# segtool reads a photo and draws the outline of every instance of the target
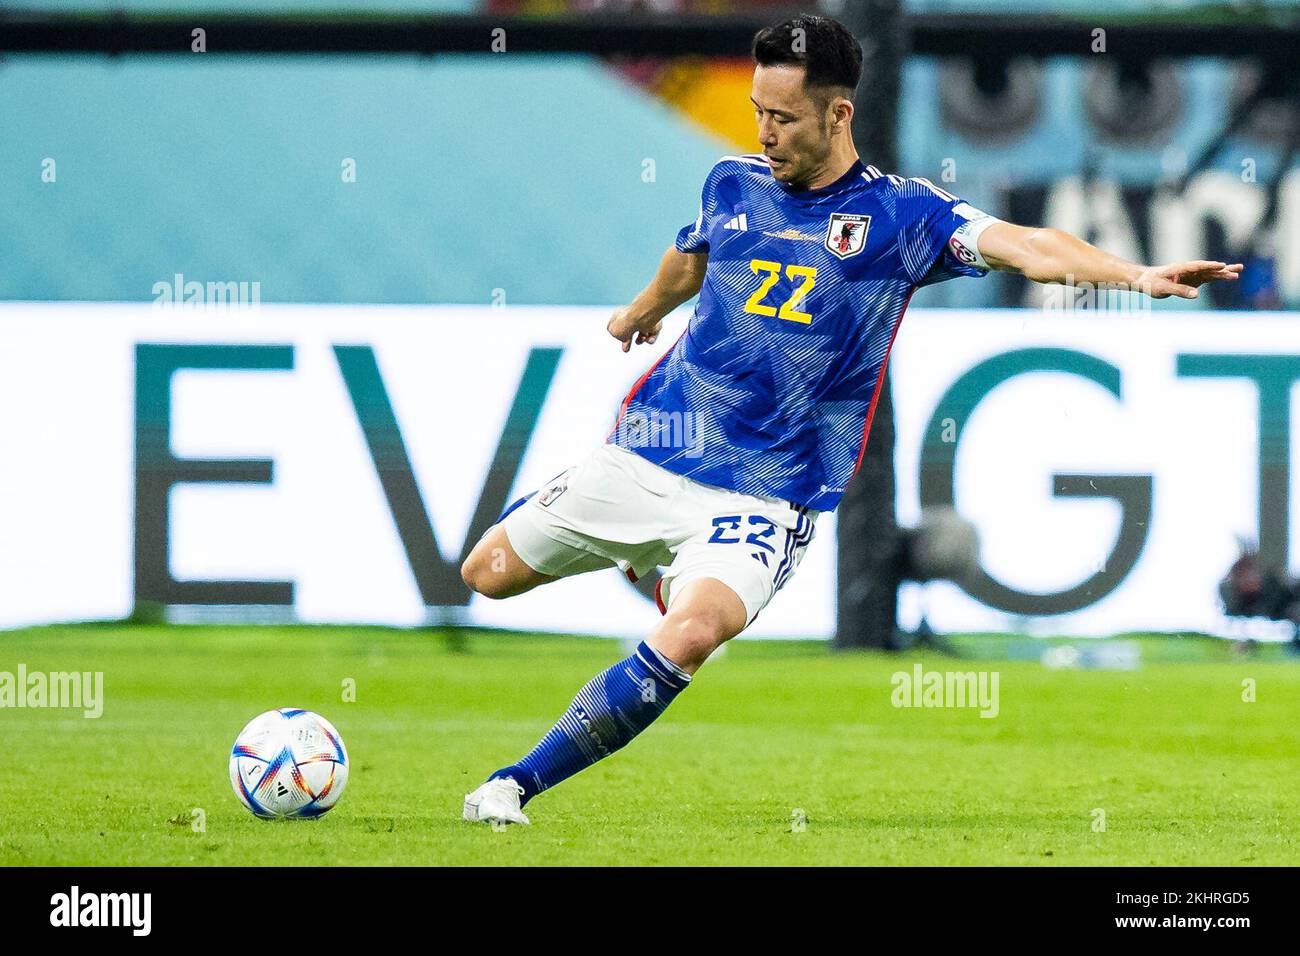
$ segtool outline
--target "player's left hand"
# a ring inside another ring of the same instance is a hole
[[[1243,264],[1228,264],[1221,262],[1198,260],[1146,268],[1140,275],[1135,285],[1136,289],[1154,298],[1160,299],[1175,296],[1187,299],[1197,299],[1199,286],[1207,282],[1225,280],[1236,280],[1243,269]]]

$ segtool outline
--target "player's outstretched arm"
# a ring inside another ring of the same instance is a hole
[[[1207,282],[1238,279],[1243,265],[1200,260],[1153,266],[1135,264],[1099,249],[1066,232],[1051,228],[1032,228],[999,221],[986,229],[978,237],[979,253],[993,269],[1017,272],[1036,282],[1068,282],[1118,287],[1143,292],[1154,298],[1179,297],[1193,300],[1198,297],[1198,287]]]
[[[656,274],[647,287],[628,305],[617,310],[607,324],[607,332],[620,341],[624,352],[630,351],[631,344],[652,343],[657,340],[662,324],[662,319],[674,309],[697,294],[702,287],[709,253],[683,253],[670,246],[662,258]]]

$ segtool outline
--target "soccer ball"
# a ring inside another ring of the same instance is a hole
[[[344,790],[348,776],[348,756],[340,735],[326,719],[308,710],[282,708],[261,714],[246,725],[235,741],[229,760],[229,774],[233,789],[244,806],[257,816],[265,818],[299,818],[318,817],[335,805]]]

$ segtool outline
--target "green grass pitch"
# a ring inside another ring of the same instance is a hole
[[[142,627],[98,625],[0,633],[0,669],[103,671],[105,712],[96,720],[68,710],[0,709],[0,865],[763,864],[1295,865],[1300,862],[1300,662],[1274,647],[1255,657],[1235,657],[1222,645],[1198,639],[1142,639],[1147,662],[1136,672],[1048,670],[1035,660],[959,660],[934,654],[835,654],[816,643],[739,641],[704,669],[659,722],[621,752],[529,803],[533,826],[495,831],[459,821],[461,797],[490,771],[530,749],[588,678],[624,654],[617,641],[468,631],[396,631],[362,628]],[[234,736],[250,717],[279,705],[317,709],[338,726],[351,753],[351,778],[339,806],[317,822],[256,820],[237,803],[227,779],[227,756]],[[928,669],[998,671],[1001,712],[989,720],[970,709],[901,709],[891,705],[891,675],[919,661]],[[1256,701],[1242,701],[1245,679],[1255,681]],[[341,699],[348,679],[355,682],[356,702]],[[203,811],[203,832],[192,827],[196,807]]]

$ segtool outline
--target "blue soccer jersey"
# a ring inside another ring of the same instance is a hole
[[[836,182],[814,190],[795,190],[773,178],[766,160],[757,154],[722,158],[706,178],[698,220],[679,231],[675,247],[683,253],[708,253],[707,271],[694,313],[679,341],[630,389],[609,439],[671,471],[720,488],[781,498],[821,511],[834,509],[859,466],[890,349],[910,296],[916,287],[959,276],[980,276],[987,271],[977,247],[978,233],[994,220],[927,181],[886,175],[858,161]]]

